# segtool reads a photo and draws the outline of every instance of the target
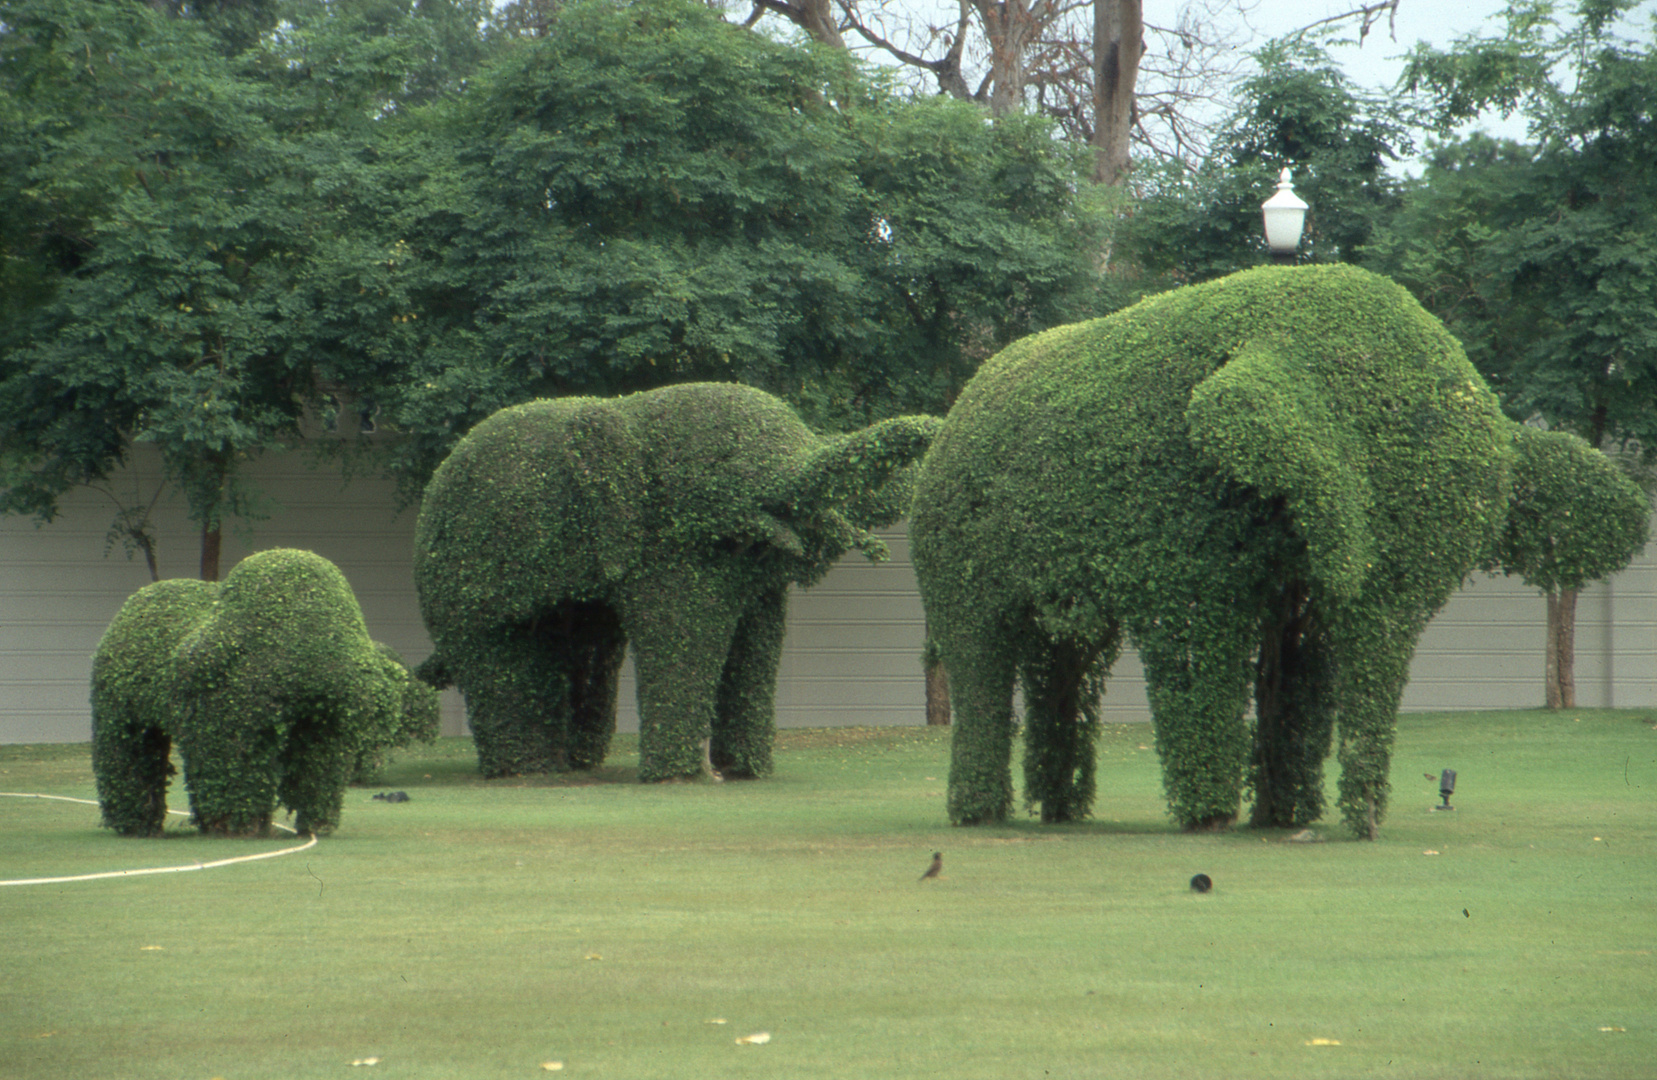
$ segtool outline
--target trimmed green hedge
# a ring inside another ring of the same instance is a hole
[[[866,530],[898,519],[908,502],[908,466],[922,454],[938,421],[902,416],[836,439],[816,436],[782,400],[739,384],[690,383],[613,399],[573,398],[535,401],[499,411],[466,436],[433,475],[417,524],[415,572],[423,615],[438,649],[421,674],[462,689],[484,776],[594,767],[603,760],[613,730],[618,673],[629,642],[635,650],[641,723],[641,779],[664,780],[718,770],[729,776],[761,776],[771,771],[774,690],[789,585],[810,586],[850,547],[881,559],[885,548]]]
[[[350,585],[332,563],[310,552],[276,548],[247,557],[220,583],[173,579],[147,586],[128,599],[100,641],[92,671],[93,760],[104,824],[126,835],[158,835],[164,824],[171,746],[177,743],[195,823],[205,833],[264,836],[277,803],[295,812],[299,832],[328,832],[337,826],[347,779],[390,747],[436,738],[438,714],[435,690],[414,680],[393,653],[370,640]]]
[[[1513,461],[1512,426],[1456,341],[1399,286],[1350,266],[1257,269],[1151,298],[1105,319],[1056,329],[1016,343],[985,364],[960,397],[922,465],[910,531],[931,634],[948,671],[957,716],[947,809],[958,824],[1004,820],[1014,803],[1009,767],[1015,681],[1025,686],[1026,797],[1049,822],[1085,816],[1092,793],[1092,703],[1124,640],[1143,658],[1171,813],[1186,828],[1224,827],[1252,788],[1256,824],[1299,825],[1323,813],[1322,762],[1339,730],[1340,813],[1357,835],[1372,836],[1385,811],[1396,708],[1419,632],[1472,569],[1491,561],[1506,518]]]
[[[1497,562],[1507,573],[1520,576],[1527,584],[1545,590],[1576,589],[1624,568],[1649,540],[1651,506],[1638,485],[1583,439],[1565,432],[1546,432],[1522,425],[1514,431],[1517,456],[1514,478],[1514,503],[1501,539]]]

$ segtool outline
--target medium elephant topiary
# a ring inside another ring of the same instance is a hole
[[[440,657],[421,670],[439,684],[452,680],[463,693],[484,776],[594,767],[603,760],[614,730],[618,671],[629,642],[635,652],[640,720],[640,779],[661,781],[717,769],[730,776],[760,776],[771,771],[774,690],[789,585],[811,585],[850,547],[884,558],[884,547],[867,530],[900,517],[909,491],[902,471],[923,453],[937,420],[903,416],[836,439],[814,435],[780,399],[743,385],[702,383],[673,386],[615,399],[575,398],[540,400],[499,411],[468,434],[436,471],[424,497],[417,529],[415,571],[422,611]]]
[[[357,600],[336,566],[311,552],[277,549],[248,556],[219,583],[179,578],[151,584],[129,598],[107,630],[94,657],[92,677],[93,762],[104,824],[126,835],[158,835],[164,826],[171,748],[179,749],[194,822],[204,833],[265,836],[277,803],[295,812],[299,832],[328,832],[338,825],[345,787],[353,772],[390,746],[437,736],[437,692],[414,678],[392,652],[369,639]]]
[[[1022,681],[1026,714],[1025,796],[1049,822],[1084,816],[1093,798],[1094,708],[1103,679],[1125,640],[1141,653],[1171,813],[1187,829],[1222,827],[1236,819],[1245,789],[1253,789],[1255,824],[1302,825],[1323,813],[1322,764],[1339,729],[1340,813],[1356,834],[1372,838],[1385,810],[1396,710],[1418,634],[1470,571],[1492,560],[1509,508],[1515,429],[1451,335],[1399,286],[1354,267],[1261,268],[1151,298],[1119,314],[1023,339],[987,362],[966,388],[922,464],[911,523],[912,549],[933,642],[948,672],[956,715],[947,809],[958,824],[1003,820],[1011,810],[1012,690]]]

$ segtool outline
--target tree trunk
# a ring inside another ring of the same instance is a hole
[[[200,579],[204,581],[217,582],[220,578],[220,561],[222,542],[222,524],[214,517],[203,524],[201,535]]]
[[[1576,617],[1577,589],[1562,589],[1547,592],[1547,635],[1545,657],[1546,702],[1549,709],[1571,709],[1576,707],[1574,680],[1574,632]]]
[[[999,117],[1011,114],[1022,107],[1027,74],[1026,57],[1058,12],[1058,5],[1051,0],[973,0],[988,42],[991,71],[990,111],[992,116]]]
[[[815,41],[839,49],[845,49],[845,44],[839,28],[837,10],[832,0],[757,0],[752,13],[746,24],[752,26],[763,12],[769,11],[779,15],[801,28]]]
[[[1094,181],[1107,186],[1125,181],[1129,160],[1129,141],[1133,125],[1135,90],[1143,47],[1143,17],[1142,0],[1095,0],[1094,65],[1094,94],[1095,116],[1093,141],[1095,149]]]
[[[951,708],[947,673],[941,662],[934,656],[929,656],[925,665],[926,719],[927,726],[949,726],[951,718]]]

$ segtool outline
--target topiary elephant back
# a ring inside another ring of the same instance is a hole
[[[836,439],[814,435],[780,399],[737,384],[698,383],[670,387],[611,400],[576,398],[536,401],[500,411],[469,433],[437,470],[422,502],[414,566],[423,614],[441,659],[426,669],[439,682],[451,679],[462,689],[485,776],[594,766],[603,760],[614,728],[617,680],[628,642],[636,651],[641,727],[641,778],[652,780],[692,775],[715,767],[730,775],[759,776],[771,771],[772,704],[788,586],[813,584],[850,547],[883,558],[883,548],[867,530],[900,517],[908,490],[902,471],[923,452],[937,421],[900,417]]]
[[[1323,810],[1322,763],[1340,727],[1340,811],[1354,830],[1370,836],[1383,813],[1396,708],[1419,631],[1473,568],[1489,560],[1509,507],[1512,426],[1452,336],[1399,286],[1354,267],[1263,268],[1154,297],[1113,316],[1023,339],[987,362],[966,388],[922,465],[912,522],[913,551],[931,633],[949,676],[956,715],[948,811],[955,822],[998,821],[1011,811],[1012,688],[1022,680],[1026,707],[1025,797],[1050,821],[1082,816],[1092,800],[1096,692],[1125,639],[1142,655],[1171,812],[1187,828],[1221,827],[1235,819],[1245,787],[1254,790],[1256,822],[1285,825],[1314,820]]]
[[[438,712],[435,691],[414,679],[392,652],[369,639],[357,600],[336,566],[311,552],[277,549],[248,556],[219,583],[171,579],[142,588],[129,599],[106,631],[93,661],[92,694],[94,765],[105,824],[129,835],[156,835],[163,827],[172,747],[179,749],[195,823],[206,833],[264,835],[277,803],[295,811],[299,831],[326,832],[337,826],[346,784],[353,772],[389,746],[437,736]]]

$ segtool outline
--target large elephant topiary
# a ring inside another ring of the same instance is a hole
[[[1372,837],[1385,809],[1397,704],[1420,630],[1473,569],[1492,561],[1509,509],[1514,429],[1456,341],[1399,286],[1355,267],[1262,268],[1151,298],[1105,319],[1056,329],[1018,342],[987,362],[966,388],[924,461],[916,491],[911,543],[932,638],[949,675],[956,717],[947,809],[959,824],[1000,820],[1011,811],[1012,690],[1022,681],[1026,714],[1025,796],[1051,822],[1085,815],[1093,795],[1094,707],[1102,680],[1126,640],[1143,659],[1170,809],[1185,828],[1220,827],[1236,819],[1244,789],[1253,789],[1256,824],[1299,825],[1322,814],[1322,764],[1339,729],[1340,812],[1357,834]]]
[[[575,398],[536,401],[499,411],[468,434],[436,471],[425,494],[417,527],[415,574],[423,614],[441,659],[421,669],[439,685],[452,679],[464,696],[485,776],[592,767],[602,762],[614,729],[618,673],[628,643],[635,649],[642,780],[664,780],[719,769],[727,775],[758,776],[771,771],[772,704],[789,584],[812,585],[851,546],[880,558],[884,549],[866,529],[898,519],[909,490],[900,472],[923,453],[937,420],[900,417],[839,438],[817,437],[777,397],[741,385],[703,383],[673,386],[615,399]]]
[[[311,552],[278,549],[257,553],[241,561],[220,583],[174,578],[144,587],[127,600],[107,630],[94,657],[92,676],[93,762],[104,823],[126,835],[157,835],[163,828],[173,746],[179,750],[194,821],[204,833],[264,836],[277,803],[293,811],[300,832],[328,832],[338,825],[345,787],[353,772],[388,747],[437,736],[437,692],[415,679],[389,649],[370,641],[357,600],[335,565]]]

